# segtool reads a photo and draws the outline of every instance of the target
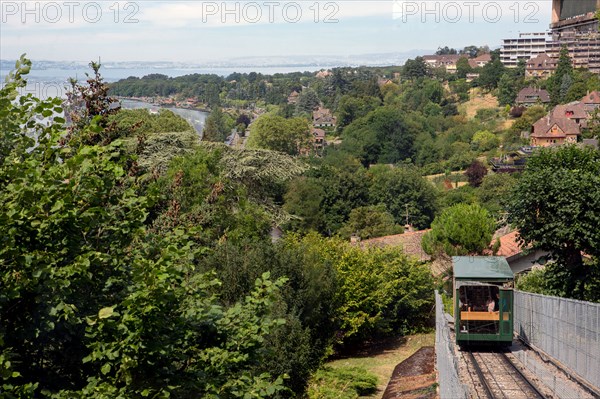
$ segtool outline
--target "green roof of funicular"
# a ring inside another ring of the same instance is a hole
[[[490,280],[495,281],[500,280],[504,281],[514,279],[514,275],[507,262],[504,257],[486,256],[452,256],[454,276],[455,279],[476,280]]]

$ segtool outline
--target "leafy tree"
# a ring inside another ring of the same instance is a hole
[[[498,84],[506,69],[502,63],[499,59],[495,59],[485,65],[481,70],[480,75],[478,79],[479,85],[488,90],[492,90],[498,87]]]
[[[441,215],[437,217],[432,224],[432,230],[423,237],[423,248],[427,253],[432,254],[443,252],[450,256],[476,254],[482,254],[489,246],[495,227],[495,223],[486,210],[477,204],[457,204],[443,211]]]
[[[69,141],[64,141],[64,120],[60,116],[62,99],[39,100],[28,94],[15,101],[31,63],[22,57],[0,93],[0,141],[4,143],[0,160],[0,230],[4,243],[0,249],[0,281],[3,288],[0,294],[0,363],[2,368],[3,394],[12,397],[143,397],[270,396],[283,389],[283,377],[272,376],[257,367],[265,356],[265,338],[282,323],[272,315],[274,298],[285,280],[271,281],[268,274],[261,275],[249,296],[226,309],[211,291],[219,282],[210,274],[196,273],[194,263],[203,249],[192,242],[196,231],[171,230],[159,237],[145,229],[150,207],[156,198],[151,192],[146,195],[133,163],[117,141],[102,145],[85,143],[91,137],[105,137],[100,124],[103,110],[91,118],[89,125],[78,125],[71,130]],[[102,88],[88,92],[91,99],[103,93]],[[52,121],[40,123],[42,116]]]
[[[348,165],[324,166],[320,170],[312,172],[318,179],[324,193],[321,208],[323,219],[322,224],[319,231],[324,235],[331,236],[335,234],[343,225],[347,221],[352,210],[358,207],[369,205],[369,183],[367,175],[364,169],[359,165],[352,163]]]
[[[230,132],[230,129],[227,123],[226,116],[222,111],[220,107],[216,106],[211,112],[207,118],[205,122],[203,133],[203,140],[205,141],[224,142]]]
[[[283,209],[290,214],[294,216],[287,225],[290,229],[296,231],[307,231],[312,230],[319,231],[323,223],[323,214],[322,203],[325,195],[325,191],[321,184],[316,178],[306,177],[301,177],[291,182],[284,197],[285,202]]]
[[[394,163],[414,157],[414,142],[418,127],[401,111],[390,106],[377,108],[366,116],[355,121],[344,130],[344,138],[341,149],[359,158],[365,166],[376,163]]]
[[[419,228],[425,228],[429,226],[434,217],[437,206],[437,194],[434,187],[418,173],[416,169],[405,167],[391,168],[387,166],[382,165],[371,168],[368,173],[372,176],[369,190],[370,204],[385,204],[388,210],[394,217],[397,224],[404,225],[406,221],[406,214],[408,210],[409,223]]]
[[[481,184],[488,171],[486,167],[479,161],[475,160],[469,167],[465,172],[466,177],[467,176],[469,183],[472,187],[479,187]]]
[[[471,73],[473,69],[470,65],[467,57],[462,57],[457,61],[456,65],[457,73],[456,71],[456,76],[461,79],[462,79],[466,78],[467,74]]]
[[[310,140],[310,132],[309,125],[306,119],[298,117],[290,119],[286,119],[278,116],[264,115],[256,120],[251,126],[250,135],[248,143],[250,147],[267,149],[286,153],[291,155],[295,155],[299,154],[301,149],[307,148]]]
[[[296,106],[296,115],[307,113],[311,114],[314,109],[320,106],[321,102],[316,92],[312,88],[308,88],[301,91]]]
[[[517,120],[513,124],[511,128],[507,133],[504,138],[504,142],[516,142],[520,141],[521,132],[525,131],[529,132],[531,130],[531,126],[541,118],[547,114],[547,112],[545,108],[541,106],[533,106],[525,110],[521,117]]]
[[[479,48],[476,46],[473,45],[469,46],[463,47],[465,48],[459,52],[462,54],[464,54],[468,56],[469,57],[474,57],[478,56],[480,52],[480,48]]]
[[[310,234],[301,240],[307,254],[318,254],[322,260],[333,265],[340,280],[336,299],[340,301],[336,319],[340,326],[337,335],[339,343],[348,346],[379,335],[406,333],[417,326],[426,326],[430,319],[430,311],[433,299],[431,293],[432,279],[427,266],[409,258],[398,248],[378,248],[360,249],[337,239],[323,239]]]
[[[560,89],[559,93],[560,93],[559,101],[564,102],[573,84],[573,78],[568,74],[564,74],[560,85]]]
[[[504,211],[505,206],[509,199],[513,188],[517,180],[512,174],[506,173],[489,173],[484,177],[477,194],[480,204],[490,212],[496,219],[500,219],[500,213]]]
[[[508,207],[509,215],[509,222],[519,229],[521,239],[524,244],[548,251],[559,266],[569,271],[569,279],[564,281],[564,291],[576,298],[581,298],[583,294],[583,284],[589,269],[584,263],[583,253],[597,259],[600,254],[600,232],[596,227],[600,222],[600,216],[596,210],[600,204],[600,153],[592,149],[581,149],[575,146],[566,146],[555,149],[543,149],[530,158],[525,171],[518,182]]]
[[[547,87],[553,104],[555,105],[560,103],[565,97],[572,83],[573,75],[573,70],[572,61],[569,55],[567,47],[564,45],[560,52],[558,63],[553,75],[547,80]],[[563,83],[565,83],[565,87],[563,89]],[[568,75],[568,78],[564,77]]]
[[[376,205],[374,206],[360,207],[352,210],[350,214],[349,219],[339,232],[340,236],[344,238],[348,238],[354,234],[356,234],[363,239],[379,237],[388,235],[399,234],[403,232],[402,226],[396,224],[393,216],[386,209],[385,205]]]
[[[508,73],[503,74],[498,83],[498,101],[501,106],[514,104],[517,94],[517,89],[514,78],[509,75]]]
[[[337,116],[337,126],[340,131],[346,126],[356,120],[365,116],[379,106],[381,102],[378,98],[370,97],[365,97],[359,98],[348,95],[344,95],[340,99],[338,104],[336,116]]]
[[[439,47],[435,54],[438,55],[455,55],[458,53],[456,49],[447,47],[446,45],[444,48]]]
[[[427,76],[428,72],[428,68],[426,63],[423,57],[416,57],[414,60],[410,59],[406,61],[403,67],[402,75],[408,79],[414,79],[421,78]]]
[[[479,151],[488,151],[498,147],[499,143],[498,137],[494,134],[486,130],[482,131],[479,131],[475,133],[471,142],[472,147]]]

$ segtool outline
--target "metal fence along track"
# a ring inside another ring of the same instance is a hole
[[[515,290],[514,328],[519,337],[528,344],[552,357],[575,373],[592,386],[600,389],[600,304],[534,294]]]

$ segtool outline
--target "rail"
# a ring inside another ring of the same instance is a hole
[[[466,352],[466,358],[477,376],[481,385],[483,396],[493,399],[523,397],[530,399],[545,399],[546,397],[523,373],[504,352]]]

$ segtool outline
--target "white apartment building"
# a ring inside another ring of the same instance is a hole
[[[520,33],[518,38],[504,39],[500,55],[500,60],[506,67],[511,68],[516,67],[521,59],[527,61],[541,53],[545,53],[547,50],[547,45],[551,40],[551,35],[547,32],[542,32],[538,33]]]

